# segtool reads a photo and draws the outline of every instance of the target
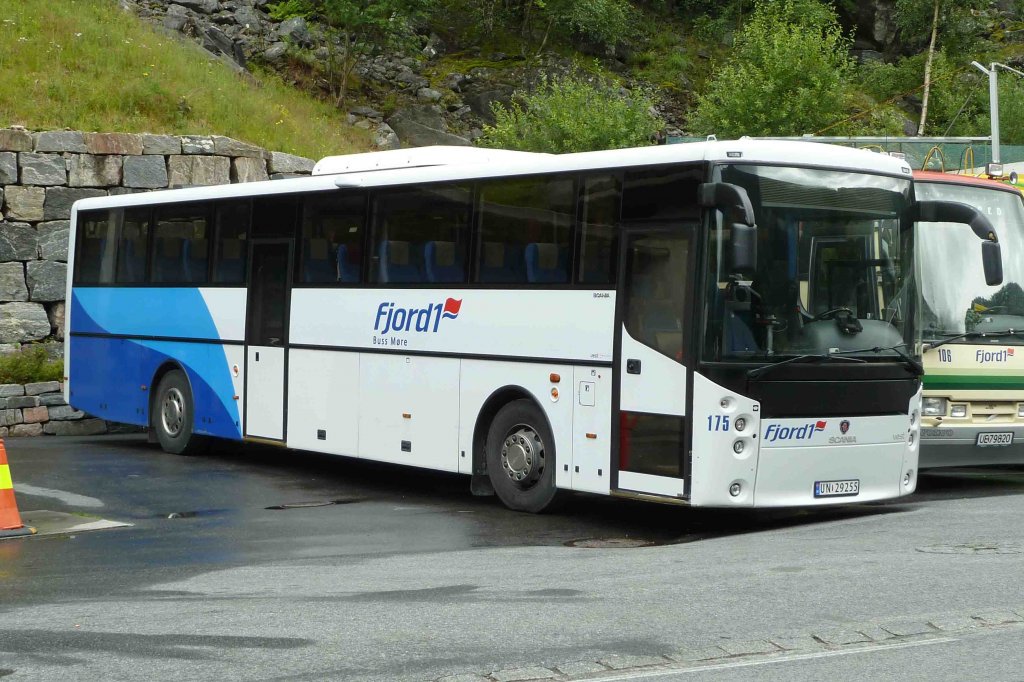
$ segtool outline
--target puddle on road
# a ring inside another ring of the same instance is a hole
[[[1019,546],[994,542],[979,542],[975,543],[941,544],[915,548],[922,553],[941,554],[982,555],[1004,555],[1021,554],[1023,550]]]
[[[164,514],[160,514],[155,518],[161,518],[170,520],[185,519],[214,516],[228,513],[228,509],[212,509],[208,510],[198,510],[178,511]]]
[[[595,549],[602,549],[606,548],[619,549],[646,547],[654,546],[664,543],[659,543],[652,540],[648,540],[636,538],[584,538],[568,541],[564,544],[569,547]]]
[[[287,503],[265,507],[268,510],[279,510],[311,508],[351,504],[361,502],[366,498],[354,497],[349,498],[342,498],[331,500],[326,500],[310,501]]]

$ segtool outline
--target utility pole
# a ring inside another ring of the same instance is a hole
[[[988,68],[976,61],[972,61],[972,65],[988,76],[989,80],[990,106],[992,163],[1001,164],[999,133],[999,98],[997,78],[997,67],[1002,68],[1023,77],[1024,73],[1018,70],[1001,63],[992,62]]]

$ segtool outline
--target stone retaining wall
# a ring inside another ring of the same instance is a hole
[[[43,343],[51,358],[62,358],[70,210],[76,199],[190,186],[269,180],[310,174],[314,161],[285,153],[269,151],[229,137],[193,135],[177,136],[166,135],[61,131],[32,132],[18,127],[0,129],[0,301],[0,355],[15,352],[25,345]],[[26,393],[3,393],[4,385],[0,385],[0,402],[13,398],[16,405],[0,405],[0,435],[38,435],[42,433],[94,432],[100,425],[80,413],[71,419],[55,416],[51,406]],[[76,423],[75,430],[65,425]]]
[[[64,401],[62,394],[62,385],[55,381],[24,384],[0,384],[0,437],[9,437],[51,435],[92,435],[106,433],[109,425],[103,420],[90,417],[83,412],[73,408]]]

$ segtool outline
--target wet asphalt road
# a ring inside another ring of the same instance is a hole
[[[7,440],[20,509],[67,511],[132,523],[130,528],[0,542],[0,679],[300,679],[435,680],[451,674],[479,680],[549,673],[564,679],[610,674],[637,680],[674,665],[674,652],[717,647],[714,660],[671,675],[714,679],[885,678],[884,671],[899,671],[902,679],[968,679],[987,669],[991,679],[1011,679],[1024,662],[1024,469],[960,470],[922,475],[917,496],[903,502],[808,511],[732,512],[687,509],[585,496],[572,496],[558,514],[535,516],[507,512],[494,498],[471,498],[466,477],[259,447],[224,447],[204,457],[184,458],[164,454],[137,436],[78,439]],[[1021,613],[992,628],[973,628],[992,612]],[[866,643],[848,643],[830,632],[878,632]],[[787,658],[780,649],[801,640],[812,648]],[[753,658],[720,658],[748,647]],[[964,623],[972,629],[944,629],[943,623]],[[757,645],[773,654],[758,658]]]

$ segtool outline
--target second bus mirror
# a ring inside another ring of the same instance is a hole
[[[982,250],[982,260],[986,283],[987,285],[992,286],[1002,285],[1003,279],[1003,274],[1001,258],[1001,247],[999,243],[985,240],[981,242]]]
[[[733,223],[731,229],[731,260],[732,270],[737,272],[752,271],[756,268],[757,260],[757,227],[740,223]]]

